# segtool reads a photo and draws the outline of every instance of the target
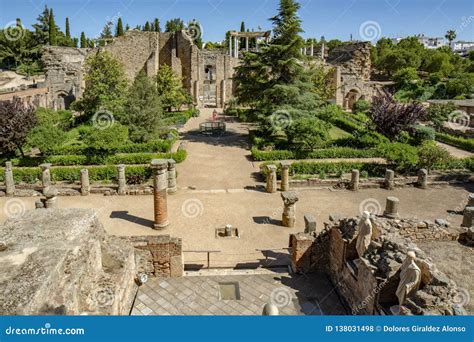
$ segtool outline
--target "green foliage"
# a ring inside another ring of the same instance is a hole
[[[124,31],[123,26],[122,19],[123,18],[119,17],[117,23],[115,36],[118,37],[122,36],[124,35]]]
[[[285,129],[289,144],[299,150],[307,150],[311,151],[318,147],[322,146],[329,138],[329,125],[324,121],[314,118],[307,117],[309,118],[301,118],[294,121]]]
[[[436,143],[432,141],[425,141],[419,149],[418,156],[419,154],[419,163],[420,167],[424,167],[429,171],[433,169],[437,164],[442,164],[446,163],[450,160],[450,156],[449,152],[445,149],[436,145]]]
[[[418,83],[421,81],[419,77],[416,69],[412,67],[409,67],[401,69],[400,70],[396,72],[393,78],[394,82],[395,82],[398,89],[412,89]]]
[[[453,102],[449,102],[445,104],[431,104],[427,110],[428,118],[433,124],[434,127],[439,131],[443,127],[445,122],[449,120],[449,115],[453,113],[457,109]]]
[[[123,97],[127,87],[127,83],[122,65],[106,51],[100,51],[88,57],[85,62],[85,79],[87,86],[84,92],[82,99],[74,103],[74,108],[85,112],[88,118],[99,110],[108,110],[114,112],[115,109],[122,106],[124,101]]]
[[[178,110],[183,105],[190,102],[190,100],[182,86],[182,80],[173,72],[172,68],[167,65],[160,66],[160,68],[156,77],[157,89],[159,95],[164,108],[168,108],[166,109],[170,112],[173,108]]]
[[[327,100],[333,97],[336,89],[334,83],[332,79],[334,69],[325,68],[321,65],[312,65],[310,70],[310,74],[311,80],[313,84],[313,92],[317,95],[318,99]]]
[[[419,161],[418,156],[418,152],[417,148],[407,144],[399,143],[387,143],[379,146],[378,150],[383,157],[387,159],[387,161],[390,165],[394,165],[398,171],[406,171],[415,168]]]
[[[84,136],[84,142],[89,148],[94,150],[98,153],[110,153],[115,152],[118,148],[126,143],[128,139],[128,128],[116,122],[108,128],[102,129],[93,127],[93,129]]]
[[[160,140],[152,141],[145,143],[128,143],[125,145],[120,146],[115,149],[115,153],[157,153],[162,152],[167,153],[170,151],[172,143],[176,140]],[[95,151],[89,151],[89,148],[86,146],[61,146],[63,147],[55,148],[52,152],[52,154],[59,155],[71,155],[75,154],[80,155],[91,155]],[[90,128],[80,134],[85,135],[93,128]],[[89,128],[90,126],[84,126]]]
[[[370,158],[379,156],[379,151],[376,149],[356,149],[348,147],[335,147],[315,150],[310,152],[306,151],[294,151],[284,150],[262,151],[255,147],[251,149],[253,160],[258,161],[284,160],[303,159],[315,159],[338,158]]]
[[[169,20],[166,22],[165,29],[166,32],[177,32],[183,30],[184,30],[184,23],[182,19],[178,18],[174,18],[174,19]]]
[[[413,127],[413,132],[412,134],[415,141],[415,144],[419,145],[423,143],[425,141],[431,141],[435,140],[436,136],[436,132],[434,128],[426,126],[418,125],[417,125]]]
[[[57,28],[55,22],[53,11],[53,9],[50,9],[49,20],[49,26],[48,24],[49,32],[49,45],[53,46],[56,45],[57,45]]]
[[[365,100],[357,100],[354,104],[353,111],[356,113],[363,113],[367,112],[370,108],[370,102]]]
[[[66,134],[63,130],[58,127],[51,124],[42,124],[32,129],[32,130],[27,137],[27,141],[30,146],[39,148],[42,154],[50,154],[56,148],[62,145],[66,140]]]
[[[117,118],[120,122],[129,128],[130,139],[134,142],[144,142],[152,139],[157,134],[160,127],[160,122],[162,115],[162,107],[160,98],[157,92],[155,83],[142,71],[137,76],[132,86],[128,89],[123,111],[118,113]]]
[[[474,152],[474,139],[470,138],[471,139],[459,137],[444,133],[436,133],[436,139],[447,144],[451,145],[470,152]]]
[[[461,96],[467,96],[474,93],[474,74],[463,74],[449,80],[446,84],[446,93],[449,98],[453,98]]]
[[[84,32],[81,32],[80,41],[80,48],[87,48],[88,46],[87,40]]]

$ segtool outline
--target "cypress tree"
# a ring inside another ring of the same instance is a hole
[[[121,18],[118,18],[116,30],[116,37],[123,36],[124,34],[124,32],[122,20]]]
[[[144,30],[145,31],[150,31],[150,23],[148,21],[145,23]]]
[[[71,39],[70,30],[69,18],[67,17],[66,16],[65,31],[66,37],[67,39]]]
[[[240,32],[246,32],[245,24],[243,20],[241,23]],[[240,45],[242,48],[245,47],[246,40],[245,38],[241,38],[240,41]]]
[[[53,9],[50,9],[49,20],[49,43],[52,47],[53,46],[57,45],[57,30],[54,18]]]
[[[155,32],[161,32],[160,23],[158,18],[155,18],[154,22],[154,26]]]
[[[88,45],[85,34],[84,32],[81,32],[80,41],[80,47],[83,48],[87,48],[88,46]]]

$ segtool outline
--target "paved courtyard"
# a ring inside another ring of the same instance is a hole
[[[140,288],[131,315],[262,315],[262,309],[265,304],[271,302],[278,306],[280,315],[341,315],[346,313],[336,294],[334,288],[323,274],[301,275],[292,275],[285,272],[277,273],[246,275],[205,276],[191,276],[180,278],[153,278]],[[228,299],[232,294],[236,295],[235,299]],[[237,292],[230,291],[238,286]]]

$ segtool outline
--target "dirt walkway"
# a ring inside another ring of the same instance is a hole
[[[474,155],[474,153],[469,152],[458,148],[441,142],[437,142],[437,145],[446,149],[451,155],[452,156],[456,158],[462,158],[473,157]]]
[[[219,136],[203,136],[199,131],[199,124],[211,119],[213,109],[203,108],[199,118],[192,119],[180,130],[183,136],[181,142],[188,153],[187,159],[177,166],[179,177],[179,185],[180,189],[193,188],[200,190],[242,189],[248,186],[254,186],[256,182],[255,177],[259,171],[258,167],[252,163],[248,143],[248,124],[238,122],[235,118],[226,117],[226,133]],[[219,119],[225,118],[220,114]]]

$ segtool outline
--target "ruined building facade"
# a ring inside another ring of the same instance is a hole
[[[176,75],[182,78],[183,86],[193,97],[196,105],[222,106],[232,96],[233,90],[232,78],[234,69],[238,62],[238,58],[234,58],[220,51],[201,51],[184,32],[168,33],[129,31],[124,36],[116,38],[105,46],[92,49],[85,49],[61,47],[45,47],[43,54],[43,58],[46,74],[45,82],[38,87],[48,88],[49,103],[51,107],[58,109],[66,108],[73,100],[81,97],[86,85],[84,79],[84,63],[86,58],[100,51],[107,51],[122,64],[126,77],[131,83],[142,69],[149,77],[155,76],[162,65],[169,65]]]

